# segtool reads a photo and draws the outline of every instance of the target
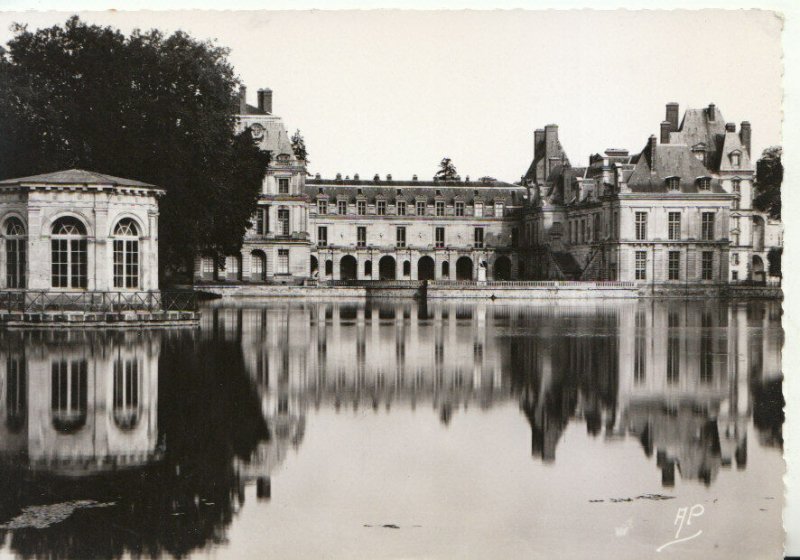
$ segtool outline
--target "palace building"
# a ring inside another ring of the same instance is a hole
[[[211,258],[198,257],[194,280],[202,282],[299,284],[309,280],[619,280],[652,285],[717,284],[740,281],[766,282],[768,250],[782,246],[782,224],[753,208],[755,165],[750,153],[752,128],[746,120],[739,126],[726,122],[717,106],[686,110],[679,123],[679,105],[669,102],[659,136],[651,135],[637,154],[618,148],[590,156],[587,167],[572,167],[554,123],[534,132],[534,158],[520,182],[513,184],[487,177],[454,181],[385,178],[336,175],[333,179],[307,175],[305,162],[296,158],[284,122],[272,112],[272,90],[258,90],[258,106],[247,105],[245,88],[241,89],[238,122],[239,130],[249,127],[261,147],[273,153],[251,229],[246,233],[241,254],[226,257],[225,268],[217,268]]]

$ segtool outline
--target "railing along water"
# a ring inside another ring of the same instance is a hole
[[[96,291],[71,292],[65,291],[22,290],[0,291],[0,310],[19,313],[58,312],[109,312],[140,311],[150,312],[177,311],[193,312],[197,310],[197,293],[190,291],[154,291],[150,292]]]

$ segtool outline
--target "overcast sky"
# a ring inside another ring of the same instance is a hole
[[[557,122],[561,140],[573,164],[585,164],[589,154],[614,146],[639,151],[651,133],[657,133],[666,102],[678,101],[682,110],[715,102],[728,122],[752,122],[754,153],[781,141],[781,20],[768,11],[657,11],[339,12],[97,12],[81,14],[88,21],[116,26],[127,32],[136,27],[186,31],[199,38],[210,38],[231,49],[230,60],[249,90],[249,102],[254,105],[257,88],[268,87],[274,90],[274,112],[283,117],[288,129],[303,131],[310,154],[312,173],[371,176],[392,173],[394,178],[431,177],[443,155],[452,158],[462,176],[491,176],[510,181],[518,180],[531,161],[533,129]],[[0,41],[9,40],[11,22],[26,22],[32,28],[64,22],[69,13],[0,14]]]

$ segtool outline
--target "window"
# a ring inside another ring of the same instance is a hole
[[[278,230],[280,235],[287,236],[290,234],[289,209],[283,208],[278,210]]]
[[[406,201],[404,200],[397,200],[396,204],[397,208],[397,215],[401,215],[402,216],[406,215]]]
[[[738,168],[740,166],[741,162],[741,154],[738,152],[732,152],[730,155],[731,165]]]
[[[495,216],[498,217],[503,217],[504,213],[504,204],[501,202],[496,202],[495,205]]]
[[[731,239],[731,244],[732,246],[736,246],[740,245],[740,233],[736,232],[732,234]]]
[[[477,217],[482,217],[483,215],[483,203],[481,202],[475,202],[474,205],[474,216]]]
[[[462,201],[456,201],[455,204],[455,216],[462,217],[464,216],[464,202]]]
[[[27,401],[26,378],[26,363],[23,357],[17,356],[8,356],[6,363],[6,424],[13,432],[21,429],[24,423]]]
[[[667,340],[667,382],[670,384],[674,384],[678,382],[680,377],[680,338],[674,328],[670,328]]]
[[[711,186],[711,178],[709,177],[702,177],[697,179],[697,185],[699,190],[706,191],[710,190]]]
[[[637,310],[635,317],[635,335],[634,358],[634,379],[636,383],[643,383],[646,379],[646,335],[645,331],[646,325],[646,318],[643,310]]]
[[[268,233],[269,225],[269,207],[264,207],[256,210],[256,235],[265,235]]]
[[[670,191],[678,191],[680,188],[680,177],[668,177],[665,181],[667,189]]]
[[[321,247],[326,247],[328,243],[328,230],[327,226],[319,226],[317,233],[317,245]]]
[[[737,197],[732,200],[732,209],[735,210],[739,210],[740,208],[740,199]]]
[[[139,288],[139,250],[138,229],[134,221],[128,217],[119,221],[114,230],[113,253],[113,283],[115,288]]]
[[[5,228],[6,240],[6,288],[26,288],[26,262],[27,244],[25,228],[21,220],[15,217],[12,217],[7,220]]]
[[[337,213],[341,215],[347,214],[347,201],[345,200],[338,200],[337,203]]]
[[[476,227],[474,231],[474,248],[484,248],[484,228],[480,227]]]
[[[406,248],[406,226],[398,226],[396,234],[396,246],[399,248]]]
[[[584,243],[587,239],[587,231],[586,222],[585,218],[581,218],[580,225],[580,242]]]
[[[201,257],[201,272],[203,276],[212,276],[215,270],[214,261],[211,257]]]
[[[229,279],[238,279],[240,270],[239,263],[239,256],[227,256],[225,259],[225,273]]]
[[[668,280],[680,280],[680,261],[681,253],[678,251],[670,251],[668,254]]]
[[[377,215],[382,215],[380,216],[386,215],[386,201],[384,200],[378,200],[376,203],[376,209]]]
[[[738,265],[740,264],[739,257],[739,253],[735,252],[734,252],[732,253],[731,254],[731,261],[733,265]]]
[[[732,225],[732,229],[735,230],[739,230],[740,226],[740,217],[738,216],[733,216],[731,219]]]
[[[714,237],[715,214],[712,212],[702,212],[702,229],[701,234],[702,240],[714,240],[715,236]]]
[[[445,227],[437,227],[435,230],[435,248],[444,248],[445,244]]]
[[[71,432],[83,426],[86,420],[87,412],[87,372],[88,366],[86,360],[70,360],[62,359],[51,362],[51,408],[53,424],[59,432]]]
[[[357,229],[357,247],[366,247],[366,226],[358,226]]]
[[[371,260],[367,260],[364,264],[364,275],[368,277],[372,277],[372,262]]]
[[[443,201],[437,201],[436,200],[435,205],[436,216],[440,217],[445,215],[445,202]]]
[[[289,192],[289,178],[278,178],[278,193],[281,194],[288,194]]]
[[[713,280],[713,252],[709,251],[704,251],[702,254],[702,280]]]
[[[636,240],[647,240],[647,212],[635,212],[635,232]]]
[[[646,251],[637,251],[635,254],[635,280],[646,280],[647,278],[646,268],[647,264],[647,255]]]
[[[517,227],[513,227],[511,230],[511,246],[515,248],[518,247],[519,241],[519,231]]]
[[[733,272],[732,270],[732,279],[733,281],[737,281],[738,279],[738,271],[734,270]]]
[[[448,261],[444,261],[441,266],[442,276],[444,278],[449,278],[449,263]]]
[[[425,214],[426,204],[424,201],[417,201],[416,204],[416,213],[419,217],[420,216]]]
[[[129,358],[124,361],[120,358],[115,361],[113,367],[113,417],[116,424],[123,429],[131,429],[137,425],[139,418],[139,398],[140,388],[138,360]]]
[[[732,190],[734,194],[740,195],[741,193],[741,180],[739,179],[733,179],[732,182]]]
[[[366,212],[367,207],[366,200],[358,200],[357,203],[357,211],[358,215],[366,215],[367,211]]]
[[[592,233],[593,241],[599,241],[600,231],[600,214],[594,214],[593,218],[593,222]]]
[[[410,261],[407,260],[403,262],[403,275],[406,277],[410,276],[411,272],[411,265]]]
[[[328,207],[328,203],[327,199],[318,199],[317,202],[317,207],[318,214],[323,215],[327,214]]]
[[[278,252],[277,267],[276,274],[289,274],[289,249],[279,249]]]
[[[88,280],[87,248],[86,229],[82,222],[76,218],[70,217],[65,217],[57,220],[52,227],[51,254],[51,280],[53,288],[86,288]]]
[[[668,217],[668,239],[671,241],[676,241],[681,239],[681,212],[669,212]]]

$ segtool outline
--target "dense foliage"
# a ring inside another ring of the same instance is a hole
[[[781,219],[781,188],[783,177],[783,168],[781,160],[783,149],[779,146],[773,146],[764,150],[761,157],[757,162],[754,207],[761,211],[768,212],[771,218]]]
[[[444,157],[439,164],[439,168],[434,177],[435,179],[445,181],[457,181],[461,179],[457,172],[455,167],[450,158]]]
[[[304,139],[299,129],[291,136],[291,144],[295,157],[299,160],[305,162],[307,166],[310,162],[308,158],[308,152],[305,143]]]
[[[125,35],[113,28],[89,25],[74,16],[63,25],[34,31],[18,25],[0,58],[0,177],[11,178],[71,168],[78,168],[145,181],[166,189],[167,195],[160,201],[160,272],[190,271],[195,254],[200,250],[216,257],[238,250],[253,211],[270,156],[257,148],[249,132],[235,133],[238,82],[227,59],[228,49],[195,39],[180,31],[168,36],[156,30]]]

